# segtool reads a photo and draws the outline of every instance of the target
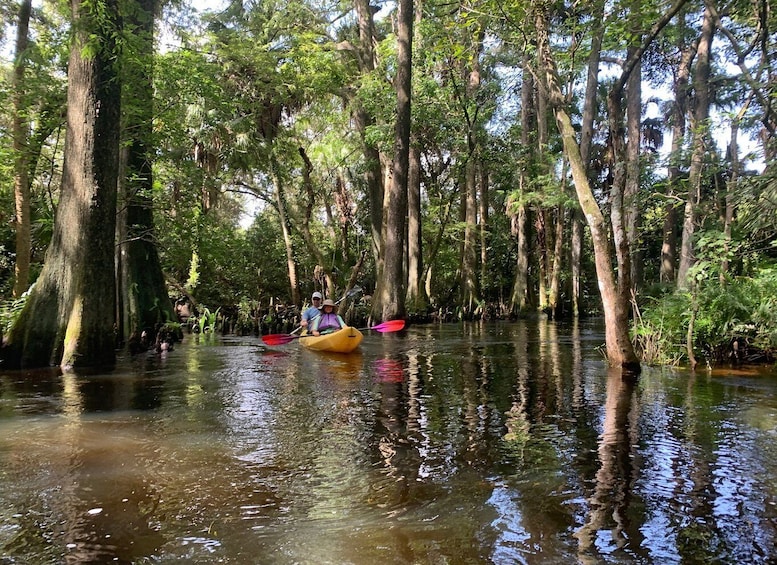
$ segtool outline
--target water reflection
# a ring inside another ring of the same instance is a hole
[[[375,375],[376,381],[384,383],[400,383],[404,381],[405,377],[405,371],[403,362],[399,359],[383,358],[378,358],[372,364],[372,370]]]
[[[602,554],[611,554],[617,549],[622,550],[630,545],[636,548],[642,545],[640,532],[631,530],[628,513],[633,486],[632,482],[636,476],[633,461],[636,454],[634,450],[637,439],[635,425],[639,417],[638,404],[635,400],[636,390],[636,381],[628,377],[623,377],[619,371],[608,370],[603,428],[598,447],[599,468],[596,474],[592,496],[588,500],[584,524],[574,535],[579,541],[579,560],[583,563],[596,563],[602,561]]]
[[[325,356],[293,345],[270,349],[253,338],[188,340],[169,353],[129,359],[111,374],[0,374],[0,549],[11,562],[30,563],[443,563],[591,563],[774,562],[777,533],[777,384],[773,375],[699,374],[646,370],[637,383],[608,372],[597,349],[603,337],[595,325],[493,324],[411,328],[402,334],[367,335],[357,356]]]
[[[27,423],[24,427],[6,427],[3,454],[3,481],[14,486],[12,491],[3,491],[3,498],[14,511],[12,516],[4,516],[4,553],[27,555],[30,562],[105,563],[110,561],[131,562],[137,555],[155,555],[164,539],[154,526],[152,517],[159,500],[159,493],[148,483],[144,461],[148,459],[150,446],[143,438],[127,434],[125,423],[96,420],[77,420],[69,416],[64,422],[56,418],[44,418]]]

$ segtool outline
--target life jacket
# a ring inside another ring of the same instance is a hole
[[[341,324],[338,316],[335,312],[329,313],[322,313],[317,319],[317,329],[320,333],[326,330],[339,329],[341,328]]]

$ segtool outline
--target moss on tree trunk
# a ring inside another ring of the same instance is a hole
[[[11,331],[2,353],[7,365],[24,367],[62,364],[63,368],[111,365],[115,360],[114,314],[115,294],[114,251],[120,103],[120,85],[111,62],[114,49],[116,6],[114,0],[110,0],[101,6],[73,2],[72,8],[75,33],[69,62],[67,128],[61,197],[57,211],[52,242],[47,252],[43,270],[20,316]]]

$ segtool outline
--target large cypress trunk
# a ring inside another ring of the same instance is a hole
[[[116,33],[116,3],[110,0],[100,7],[74,0],[71,4],[75,32],[69,63],[67,129],[62,187],[52,241],[47,253],[44,268],[19,318],[10,333],[3,355],[8,364],[23,366],[61,365],[65,368],[112,365],[115,360],[114,311],[115,293],[114,255],[120,103],[120,85],[111,61]]]
[[[373,316],[385,320],[405,317],[406,280],[404,268],[407,236],[406,229],[406,219],[408,211],[407,192],[408,188],[411,114],[411,88],[413,5],[412,0],[400,0],[399,5],[397,38],[398,48],[396,85],[397,105],[397,114],[395,127],[394,156],[392,178],[389,188],[384,196],[383,213],[385,224],[383,232],[384,250],[384,269],[383,276],[376,289],[377,300],[373,307]]]
[[[470,317],[474,315],[480,301],[480,290],[478,286],[478,259],[477,246],[479,233],[478,222],[478,177],[482,172],[479,165],[481,154],[479,135],[482,125],[472,116],[467,116],[467,159],[464,172],[464,192],[462,196],[464,231],[460,268],[461,278],[460,283],[461,303],[466,316]],[[467,74],[466,97],[468,104],[475,103],[482,85],[481,69],[479,59],[483,49],[483,33],[481,29],[472,39],[472,49],[469,69]],[[485,221],[481,216],[480,221]]]
[[[129,134],[126,182],[121,184],[124,188],[124,204],[120,218],[119,240],[119,306],[121,338],[138,338],[143,331],[153,332],[158,324],[174,319],[175,315],[168,296],[157,250],[153,217],[152,193],[153,181],[152,171],[153,69],[153,31],[155,7],[155,0],[141,0],[137,3],[140,9],[134,17],[139,36],[138,52],[126,61],[127,79],[132,85],[132,96],[127,105],[131,105],[126,130]]]

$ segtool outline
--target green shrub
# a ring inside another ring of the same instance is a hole
[[[686,342],[692,311],[696,312],[693,330],[693,346],[696,353],[703,353],[711,363],[726,360],[734,340],[747,344],[749,349],[763,352],[765,357],[772,357],[777,348],[777,266],[770,265],[757,271],[753,277],[738,277],[729,279],[722,283],[698,285],[694,291],[680,291],[657,298],[647,306],[635,324],[634,333],[635,343],[642,356],[643,362],[650,364],[676,363],[687,359]]]

